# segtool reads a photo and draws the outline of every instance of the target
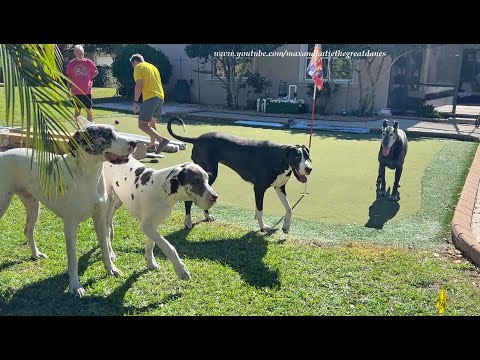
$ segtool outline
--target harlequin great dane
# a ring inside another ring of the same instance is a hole
[[[399,126],[397,121],[393,121],[393,126],[389,126],[387,120],[384,120],[382,126],[382,136],[380,149],[378,154],[379,170],[376,184],[377,192],[377,196],[389,196],[388,199],[394,201],[399,201],[399,194],[398,189],[400,186],[400,179],[402,174],[404,161],[408,150],[408,141],[405,132],[397,126]],[[385,171],[385,166],[391,169],[395,169],[395,178],[392,192],[390,196],[386,190]]]
[[[69,283],[70,292],[80,296],[84,294],[84,290],[79,280],[76,250],[76,231],[79,224],[92,216],[97,237],[102,253],[103,261],[108,273],[112,275],[122,274],[114,265],[109,255],[107,238],[108,230],[106,222],[107,198],[105,183],[102,171],[104,160],[114,164],[122,164],[127,162],[136,145],[136,141],[121,137],[113,126],[105,125],[90,125],[74,134],[75,141],[70,141],[71,154],[53,156],[52,165],[60,167],[64,175],[63,180],[65,187],[63,195],[52,196],[56,190],[53,184],[50,189],[50,197],[43,191],[39,179],[39,170],[36,158],[31,162],[32,155],[29,149],[13,149],[0,154],[0,167],[2,174],[0,180],[0,219],[8,208],[12,198],[16,194],[25,206],[27,214],[25,233],[31,251],[34,258],[47,258],[46,254],[39,252],[34,239],[34,229],[39,213],[39,201],[63,220],[67,251]]]
[[[226,165],[239,174],[244,180],[253,184],[256,204],[256,218],[262,231],[268,231],[272,229],[263,223],[263,201],[265,192],[269,187],[273,186],[286,211],[286,215],[282,229],[287,234],[290,227],[292,210],[287,197],[285,187],[292,173],[302,183],[307,182],[307,177],[312,171],[308,149],[304,146],[296,145],[284,145],[268,141],[252,140],[218,132],[212,132],[204,134],[197,138],[190,138],[174,134],[171,128],[172,122],[177,122],[185,127],[183,120],[177,117],[173,117],[168,121],[167,128],[171,136],[181,141],[193,144],[191,159],[210,174],[209,183],[213,184],[217,176],[219,163]],[[185,203],[186,210],[185,227],[192,228],[191,215],[191,209],[192,201]],[[205,219],[211,221],[215,219],[205,209]]]
[[[110,244],[114,236],[113,219],[115,211],[123,204],[133,216],[141,221],[141,229],[148,238],[145,248],[145,254],[148,269],[159,269],[153,254],[154,243],[158,245],[162,251],[172,263],[175,271],[179,278],[188,279],[190,275],[174,247],[163,237],[157,231],[158,227],[171,215],[174,205],[179,201],[193,201],[202,209],[207,210],[214,205],[218,196],[209,184],[208,175],[200,166],[192,163],[187,163],[159,170],[150,169],[136,159],[131,159],[128,164],[116,166],[106,163],[104,165],[104,172],[110,201],[107,217],[107,221],[110,231],[109,251],[113,260],[115,255]]]

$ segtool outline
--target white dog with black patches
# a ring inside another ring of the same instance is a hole
[[[127,163],[136,145],[135,141],[121,137],[113,126],[105,125],[91,125],[73,134],[78,146],[70,141],[71,153],[64,155],[58,155],[53,159],[63,169],[65,189],[63,195],[53,196],[48,197],[42,190],[39,180],[39,169],[36,160],[31,161],[31,152],[27,149],[13,149],[0,154],[0,167],[2,174],[0,181],[0,219],[6,211],[14,194],[18,196],[26,208],[27,218],[25,233],[31,251],[34,258],[47,258],[46,254],[39,252],[34,239],[34,227],[39,214],[39,201],[63,220],[67,251],[69,283],[70,292],[80,296],[84,294],[84,290],[79,280],[76,250],[76,230],[80,223],[92,217],[97,237],[102,253],[103,261],[108,273],[112,275],[122,274],[114,265],[109,255],[108,246],[108,228],[105,220],[107,209],[107,196],[104,178],[102,172],[103,162],[108,161],[113,164]],[[55,190],[52,184],[51,194],[55,194]],[[71,172],[73,176],[67,171],[67,165]]]
[[[193,163],[187,163],[159,170],[148,168],[141,162],[133,158],[126,164],[115,166],[105,163],[104,170],[108,194],[110,199],[107,214],[107,223],[110,230],[110,237],[109,248],[112,259],[116,258],[111,246],[111,242],[114,236],[113,219],[116,210],[123,204],[133,216],[141,222],[141,229],[148,238],[145,248],[145,255],[148,269],[158,269],[159,267],[152,252],[156,243],[162,251],[172,263],[175,271],[180,279],[190,279],[190,274],[173,246],[163,237],[158,232],[158,228],[172,213],[174,205],[180,201],[194,201],[201,209],[208,210],[214,205],[218,197],[216,193],[209,184],[208,174],[199,166]]]

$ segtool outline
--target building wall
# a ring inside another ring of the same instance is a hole
[[[210,74],[193,72],[195,70],[212,71],[212,65],[208,63],[203,65],[198,63],[195,59],[189,59],[185,52],[185,44],[149,44],[162,51],[169,59],[172,65],[172,77],[168,85],[165,85],[166,101],[174,101],[174,87],[177,80],[181,78],[189,80],[191,87],[191,103],[226,105],[226,92],[221,81],[215,78]],[[311,99],[306,95],[308,86],[312,84],[311,79],[305,79],[306,56],[282,56],[268,57],[254,57],[252,65],[254,72],[258,72],[271,81],[270,94],[271,98],[277,98],[280,81],[284,81],[289,85],[297,85],[297,99],[302,99],[311,107]],[[349,88],[346,83],[342,84],[336,94],[334,112],[340,112],[347,107],[348,111],[358,108],[358,103],[360,95],[358,81],[351,81]],[[378,110],[386,106],[388,97],[389,73],[387,73],[376,87],[375,109]],[[285,50],[292,51],[307,51],[307,44],[285,44],[274,51],[281,52]],[[239,100],[240,105],[246,105],[247,89],[241,89]],[[388,68],[390,61],[387,57],[383,65],[383,71]],[[372,70],[376,71],[381,60],[377,59]],[[182,58],[182,66],[180,75],[180,58]],[[348,91],[348,105],[346,103]],[[366,74],[362,77],[366,80]]]
[[[306,62],[306,57],[302,56],[290,57],[265,57],[256,59],[256,70],[262,75],[267,77],[272,83],[273,97],[277,99],[280,81],[287,81],[287,90],[289,85],[297,85],[297,99],[303,99],[310,107],[312,102],[307,95],[308,88],[314,82],[309,78],[305,80]],[[345,110],[350,111],[358,108],[360,96],[360,90],[357,76],[354,76],[354,80],[349,83],[345,81],[338,83],[338,89],[335,93],[333,112],[339,112]],[[388,71],[376,87],[374,109],[379,110],[387,105],[389,82],[389,72],[388,68],[391,62],[390,58],[386,58],[383,63],[381,73]],[[308,47],[304,44],[287,44],[277,49],[280,52],[284,50],[302,52],[306,52]],[[381,59],[377,58],[372,66],[372,70],[375,74],[380,67]],[[364,86],[367,82],[367,75],[363,66],[362,68],[362,75]]]
[[[97,65],[106,65],[111,66],[113,62],[113,57],[109,55],[105,54],[95,54],[93,58],[93,62]]]
[[[183,79],[188,80],[192,79],[192,73],[194,60],[189,58],[185,52],[185,48],[186,44],[148,44],[151,46],[163,52],[168,58],[172,66],[172,75],[168,84],[164,84],[165,97],[165,101],[175,101],[175,85],[178,79]],[[193,92],[191,88],[191,96],[192,102],[196,102],[192,97]]]

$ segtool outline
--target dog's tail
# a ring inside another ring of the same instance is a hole
[[[185,142],[194,144],[196,142],[197,138],[191,138],[178,135],[174,134],[172,130],[171,126],[173,122],[177,122],[181,124],[183,127],[186,132],[186,128],[184,123],[183,120],[178,117],[171,117],[167,124],[167,129],[170,135],[176,139]]]

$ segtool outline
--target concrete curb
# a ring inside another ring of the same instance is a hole
[[[455,210],[452,222],[452,229],[451,234],[452,240],[456,248],[461,251],[463,255],[471,260],[475,265],[480,266],[480,244],[476,239],[471,227],[471,223],[478,190],[480,183],[480,147],[479,147],[474,158],[458,203]]]

